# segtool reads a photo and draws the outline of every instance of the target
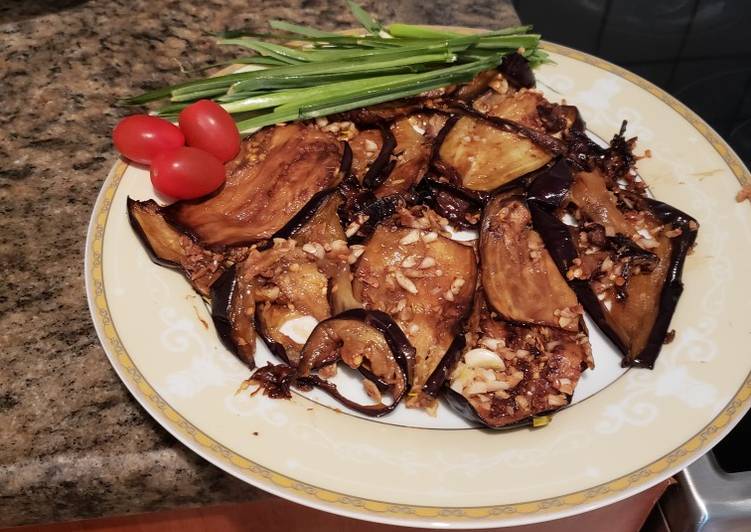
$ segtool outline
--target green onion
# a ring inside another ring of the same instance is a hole
[[[251,49],[259,53],[263,56],[269,56],[283,62],[290,64],[300,64],[309,60],[304,53],[292,48],[271,43],[266,43],[254,39],[246,38],[238,38],[234,39],[222,39],[217,42],[223,44],[235,45]]]
[[[463,36],[461,34],[454,32],[441,30],[415,25],[396,23],[386,26],[389,34],[395,37],[400,37],[416,39],[446,39]]]
[[[249,133],[255,128],[295,119],[316,117],[335,112],[340,112],[404,97],[417,95],[423,92],[462,81],[468,81],[478,73],[492,65],[494,61],[487,60],[465,65],[460,65],[418,75],[385,77],[378,81],[371,79],[357,87],[354,83],[346,87],[335,84],[322,86],[316,91],[299,91],[295,94],[279,98],[280,102],[285,99],[290,102],[279,105],[273,112],[238,123],[238,127],[243,135]]]
[[[377,34],[381,28],[380,24],[374,19],[360,6],[351,0],[347,0],[347,3],[353,15],[364,28],[371,34]]]
[[[215,88],[211,89],[208,89],[182,93],[173,95],[169,100],[173,102],[184,102],[195,101],[201,99],[224,95],[226,91],[224,88]]]
[[[540,34],[527,34],[525,35],[514,35],[493,37],[489,37],[486,39],[482,39],[478,42],[477,47],[489,49],[496,48],[511,48],[515,49],[520,48],[529,48],[536,47],[540,39]]]
[[[533,428],[543,427],[549,424],[552,420],[552,416],[548,415],[544,415],[540,416],[532,416],[532,424]]]
[[[449,39],[468,35],[452,31],[440,30],[424,26],[398,23],[394,23],[386,27],[389,34],[395,37],[399,37],[415,39]],[[524,34],[532,29],[532,25],[519,26],[506,28],[499,30],[482,32],[477,34],[472,34],[480,37],[501,36],[520,34]]]
[[[277,80],[298,79],[308,77],[314,77],[322,80],[340,74],[347,74],[367,72],[381,72],[388,69],[428,63],[439,63],[454,62],[457,57],[453,54],[447,51],[442,53],[429,54],[407,57],[399,57],[366,61],[357,60],[307,64],[285,67],[272,68],[253,72],[248,74],[254,74],[235,83],[229,89],[230,93],[245,90],[256,90],[262,88],[275,88],[279,86],[273,83]]]
[[[339,34],[322,31],[317,29],[303,26],[283,21],[276,20],[272,20],[268,23],[271,28],[309,37],[322,38],[339,37]]]
[[[141,105],[160,100],[169,102],[155,111],[161,116],[173,117],[191,102],[204,98],[213,99],[233,115],[241,132],[247,134],[260,127],[281,122],[317,117],[411,96],[452,84],[468,81],[478,73],[498,66],[504,56],[519,50],[533,67],[548,62],[548,55],[538,48],[540,36],[531,32],[532,26],[520,26],[469,34],[410,24],[395,23],[384,27],[352,0],[346,0],[353,16],[365,30],[359,34],[345,35],[277,20],[269,21],[270,30],[266,33],[248,29],[237,29],[219,33],[219,43],[249,49],[251,54],[238,57],[229,63],[248,65],[244,71],[189,81],[147,92],[121,101],[126,105]]]

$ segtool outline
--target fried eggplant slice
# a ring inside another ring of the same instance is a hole
[[[323,247],[325,260],[319,260],[319,266],[330,279],[328,297],[333,314],[338,314],[346,310],[362,307],[354,297],[352,290],[352,283],[349,265],[356,260],[362,250],[362,246],[350,248],[346,245],[346,236],[338,215],[338,211],[342,205],[344,199],[337,193],[332,193],[318,209],[308,223],[292,234],[294,238],[303,249],[307,245],[320,254],[320,250],[317,246]]]
[[[581,374],[591,363],[591,348],[584,328],[573,332],[553,327],[515,324],[496,316],[480,293],[476,299],[466,336],[466,344],[458,362],[450,373],[447,400],[459,413],[490,428],[499,429],[531,421],[534,416],[546,415],[569,404]]]
[[[415,198],[412,193],[399,193],[377,198],[372,191],[364,188],[352,178],[341,184],[340,191],[345,199],[339,216],[346,224],[345,233],[350,244],[359,244],[368,239],[379,223],[395,214],[398,210],[406,207],[409,203],[413,203]]]
[[[352,174],[361,183],[369,169],[383,152],[384,142],[384,136],[381,130],[377,129],[366,129],[359,131],[355,137],[348,142],[353,152],[352,169]],[[393,147],[384,154],[386,159],[390,158]]]
[[[533,72],[528,61],[520,53],[513,53],[504,57],[499,69],[505,79],[512,87],[517,89],[522,88],[534,88],[536,81]]]
[[[323,261],[323,248],[312,244],[301,248],[296,246],[294,241],[278,241],[272,249],[262,252],[276,254],[268,259],[264,257],[264,267],[259,264],[255,266],[254,290],[256,306],[256,325],[258,332],[276,355],[294,367],[298,364],[302,348],[308,335],[319,322],[331,317],[331,308],[327,297],[329,289],[329,278],[319,265],[319,259]]]
[[[219,337],[225,347],[234,354],[251,369],[255,368],[255,362],[256,332],[254,326],[255,303],[254,298],[252,273],[243,262],[227,270],[211,287],[211,316]]]
[[[305,224],[290,235],[294,240],[277,240],[271,251],[276,253],[262,270],[258,268],[254,283],[258,307],[256,321],[259,333],[277,356],[294,367],[298,364],[301,350],[308,336],[317,323],[339,312],[361,306],[353,295],[349,268],[350,252],[337,212],[342,198],[336,193],[331,193],[321,204]]]
[[[540,236],[532,227],[531,215],[522,197],[514,195],[506,197],[498,195],[489,202],[485,209],[480,234],[480,254],[482,286],[490,306],[506,320],[523,323],[559,327],[571,331],[578,330],[581,310],[574,292],[568,285],[547,251]]]
[[[623,365],[653,367],[665,338],[682,289],[681,274],[686,256],[696,237],[698,225],[695,219],[672,207],[643,196],[641,186],[629,187],[634,179],[625,174],[621,163],[613,164],[615,158],[606,154],[588,171],[579,171],[566,180],[560,165],[554,173],[542,173],[531,186],[529,194],[534,227],[539,232],[559,269],[566,277],[579,300],[598,326],[624,355]],[[566,212],[572,216],[574,225],[567,225],[562,221]]]
[[[532,140],[516,132],[503,130],[493,124],[473,116],[462,116],[446,136],[439,149],[437,165],[442,172],[458,182],[462,187],[476,191],[492,191],[526,174],[542,167],[552,159],[551,152]],[[474,110],[487,116],[501,118],[520,125],[529,130],[546,134],[537,109],[545,100],[537,91],[507,91],[502,94],[491,90],[473,102]]]
[[[339,199],[336,194],[329,194],[306,224],[292,234],[295,239],[275,239],[272,247],[261,250],[253,249],[245,260],[219,279],[212,297],[213,317],[224,343],[250,366],[254,350],[255,331],[257,331],[275,355],[292,366],[296,366],[303,346],[308,336],[317,323],[331,316],[332,308],[345,309],[360,306],[353,296],[348,265],[350,251],[344,239],[344,235],[336,211]]]
[[[239,156],[227,165],[227,182],[217,193],[205,199],[178,202],[164,210],[168,219],[173,225],[188,230],[207,246],[218,247],[256,242],[271,237],[305,206],[315,194],[335,186],[340,179],[339,170],[343,149],[341,144],[332,134],[325,132],[313,125],[297,123],[263,129],[244,141]]]
[[[382,197],[407,191],[419,182],[426,173],[432,152],[433,142],[447,120],[445,116],[438,114],[417,113],[397,120],[391,125],[390,130],[396,142],[393,152],[393,168],[382,183],[375,190],[376,197]]]
[[[257,384],[264,394],[274,397],[291,398],[290,387],[306,390],[316,387],[334,398],[348,408],[372,417],[380,417],[392,411],[401,401],[409,387],[408,372],[409,361],[414,357],[414,349],[393,319],[383,312],[361,309],[352,309],[319,323],[312,332],[304,347],[301,361],[295,370],[287,364],[269,365],[256,371],[249,380],[248,384]],[[371,379],[363,381],[366,391],[376,403],[364,405],[356,402],[342,395],[334,384],[321,377],[321,371],[334,365],[340,360],[353,369],[366,369],[382,386],[376,386]],[[389,404],[383,402],[382,391],[388,391],[392,398]]]
[[[130,224],[152,260],[159,265],[178,270],[182,272],[197,292],[204,296],[208,296],[211,285],[223,274],[227,260],[224,254],[217,253],[207,249],[196,243],[192,238],[173,227],[165,220],[163,210],[154,200],[138,201],[128,198],[127,207]],[[248,250],[236,249],[231,254],[232,258],[240,261]]]
[[[412,373],[412,387],[407,406],[434,408],[434,398],[423,394],[422,387],[448,350],[470,307],[477,276],[476,256],[473,248],[447,238],[430,229],[421,229],[384,224],[378,227],[368,242],[362,255],[355,265],[353,286],[355,295],[366,309],[376,309],[390,314],[403,330],[416,350],[416,358]]]
[[[447,182],[433,179],[429,176],[422,180],[421,185],[417,190],[422,202],[430,207],[449,222],[453,227],[462,228],[473,228],[477,226],[481,218],[481,214],[484,203],[482,199],[466,193],[466,191]]]
[[[503,77],[496,69],[484,71],[479,73],[468,83],[460,85],[456,89],[451,95],[452,98],[463,101],[470,102],[487,91],[491,83],[496,82],[500,83]]]

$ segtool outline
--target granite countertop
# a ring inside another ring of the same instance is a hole
[[[109,134],[119,118],[130,111],[112,106],[117,98],[184,78],[182,73],[223,58],[206,33],[244,25],[259,28],[271,17],[336,29],[354,25],[342,1],[280,0],[91,0],[11,0],[0,7],[0,255],[0,526],[75,519],[257,498],[265,494],[221,471],[186,449],[151,419],[129,395],[112,370],[98,342],[86,304],[83,274],[84,241],[90,213],[103,180],[115,159]],[[519,23],[509,2],[456,0],[370,2],[362,3],[382,20],[493,27]]]

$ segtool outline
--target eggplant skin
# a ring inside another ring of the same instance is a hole
[[[470,309],[477,278],[477,259],[473,248],[451,240],[432,231],[382,224],[374,231],[353,271],[353,292],[366,309],[375,309],[388,313],[398,323],[416,350],[416,357],[412,372],[412,386],[408,406],[433,408],[434,398],[422,396],[422,387],[445,355]]]
[[[320,322],[331,316],[331,306],[326,296],[333,276],[341,285],[342,294],[347,293],[344,279],[339,278],[339,263],[334,257],[339,257],[346,263],[348,251],[343,240],[339,240],[340,247],[333,249],[320,259],[305,250],[306,243],[300,246],[293,240],[277,239],[272,247],[261,251],[254,249],[248,255],[247,259],[235,265],[216,282],[212,294],[212,316],[222,342],[245,363],[252,367],[257,332],[275,355],[286,363],[296,367],[302,345],[282,333],[281,329],[289,320],[309,316]],[[326,234],[319,228],[307,236]],[[311,221],[321,221],[315,214]],[[324,250],[320,244],[316,244],[323,255]],[[335,204],[329,213],[335,215]]]
[[[651,199],[647,199],[647,203],[651,212],[663,223],[672,225],[672,227],[681,229],[681,235],[671,239],[671,252],[670,261],[659,301],[659,309],[657,318],[650,332],[646,344],[642,350],[632,361],[632,365],[652,368],[668,335],[668,329],[680,297],[683,291],[682,272],[687,255],[695,243],[698,232],[698,222],[691,216],[665,203]]]
[[[351,173],[358,181],[362,183],[364,177],[377,159],[382,156],[384,162],[378,164],[381,166],[385,165],[389,158],[393,149],[388,147],[384,150],[384,137],[387,130],[384,126],[383,130],[376,128],[364,129],[358,132],[348,143],[352,151],[352,158]]]
[[[531,177],[530,184],[527,189],[527,199],[543,206],[554,209],[562,205],[568,196],[573,179],[570,167],[563,158],[558,158],[553,165],[542,170],[538,173]]]
[[[551,160],[553,155],[566,149],[561,141],[547,134],[537,108],[545,101],[540,94],[532,91],[502,93],[490,91],[474,101],[472,107],[458,104],[451,110],[463,115],[448,133],[438,149],[437,167],[450,179],[459,179],[458,185],[474,191],[492,191],[544,166]]]
[[[256,315],[257,330],[272,350],[277,354],[276,343],[286,350],[282,359],[296,366],[303,346],[284,334],[281,330],[285,323],[293,319],[310,316],[319,322],[331,317],[331,310],[327,296],[330,278],[320,267],[317,259],[301,249],[295,247],[291,241],[286,241],[282,250],[278,247],[261,253],[278,252],[278,256],[272,256],[265,260],[265,264],[257,266],[255,271]]]
[[[360,181],[367,189],[373,189],[381,185],[388,176],[394,166],[394,162],[391,158],[397,143],[396,139],[389,128],[382,126],[380,130],[380,143],[371,140],[370,143],[380,147],[377,156],[367,165],[367,169],[362,174]],[[367,150],[364,155],[369,159]],[[358,135],[355,140],[359,140],[360,135]],[[364,144],[368,145],[367,138]],[[366,130],[362,135],[368,134]]]
[[[161,212],[161,207],[153,200],[140,202],[127,197],[127,208],[129,220],[131,226],[154,263],[170,268],[179,268],[183,252],[180,240],[183,235],[178,231],[166,223]]]
[[[244,141],[239,156],[227,165],[227,182],[217,193],[205,199],[178,202],[165,209],[166,216],[172,224],[192,233],[202,243],[211,247],[219,247],[252,243],[269,238],[286,225],[317,193],[335,186],[340,178],[339,170],[343,149],[341,144],[334,136],[311,125],[297,123],[264,129]]]
[[[403,332],[390,316],[377,310],[367,310],[359,308],[348,310],[318,324],[305,345],[303,361],[298,372],[298,385],[317,387],[350,409],[371,417],[380,417],[393,411],[402,400],[409,388],[409,368],[415,356],[415,350]],[[333,346],[337,346],[338,355],[348,365],[353,368],[365,368],[367,362],[366,379],[370,373],[379,380],[367,379],[378,384],[385,385],[392,395],[391,404],[384,404],[381,400],[374,404],[365,405],[354,402],[341,394],[335,385],[315,375],[305,374],[304,370],[316,366],[305,354],[331,361],[331,353],[325,352]],[[382,338],[389,353],[378,353],[378,342],[368,336],[372,333]],[[321,339],[325,341],[315,345]]]
[[[447,395],[450,404],[461,414],[490,428],[503,428],[527,422],[533,417],[547,414],[569,404],[581,374],[591,363],[591,350],[585,329],[573,332],[551,327],[511,323],[494,315],[483,297],[478,295],[468,329],[467,342],[457,363],[451,370]]]
[[[287,239],[298,233],[304,229],[306,225],[327,201],[334,192],[334,189],[327,189],[316,193],[304,207],[299,211],[279,230],[274,234],[271,240],[278,238]]]
[[[453,227],[462,228],[473,228],[477,226],[481,218],[482,201],[465,193],[462,189],[446,182],[439,181],[426,177],[421,181],[420,185],[416,190],[420,197],[420,201],[429,206],[438,214],[448,220]]]
[[[127,209],[130,224],[152,261],[159,265],[181,271],[197,292],[204,296],[208,296],[211,285],[224,273],[225,256],[207,249],[197,243],[189,236],[169,224],[165,219],[164,210],[154,200],[138,201],[127,198]],[[233,258],[244,259],[245,250],[234,249]]]
[[[655,249],[642,252],[652,265],[639,274],[631,276],[626,287],[608,309],[598,297],[589,278],[568,277],[568,281],[579,301],[596,324],[624,355],[623,365],[652,368],[664,343],[672,317],[683,289],[681,274],[686,257],[696,238],[698,224],[694,218],[667,204],[617,188],[615,194],[632,203],[645,220],[652,220],[652,225],[666,225],[679,234],[669,238],[661,234],[655,237]],[[607,185],[608,180],[613,181],[620,176],[607,172],[621,172],[624,164],[629,165],[630,155],[622,153],[630,148],[620,132],[611,156],[604,149],[598,158],[589,161],[590,170],[579,171],[573,177],[567,162],[560,161],[536,177],[529,188],[528,197],[534,227],[541,235],[546,247],[561,273],[566,276],[582,258],[578,246],[577,229],[564,224],[557,213],[572,201],[591,223],[600,224],[603,232],[602,240],[626,242],[626,248],[642,249],[631,240],[636,237],[636,229],[621,211]]]
[[[387,171],[381,170],[381,177],[377,183],[368,184],[368,174],[362,183],[373,188],[376,196],[381,197],[406,192],[419,183],[427,171],[432,156],[433,139],[439,134],[447,120],[445,116],[438,114],[417,113],[397,120],[391,125],[387,139],[394,138],[393,157]]]
[[[219,337],[225,347],[234,354],[251,369],[255,368],[255,334],[252,315],[254,311],[254,306],[252,302],[252,292],[243,294],[243,291],[251,289],[238,279],[237,266],[229,268],[211,287],[211,316]]]
[[[317,243],[325,248],[330,247],[332,251],[336,248],[347,255],[328,255],[325,261],[319,262],[319,267],[322,267],[329,278],[328,299],[334,315],[349,309],[361,307],[360,303],[354,298],[350,276],[349,259],[349,248],[343,246],[347,238],[341,223],[338,212],[344,202],[340,193],[336,192],[329,195],[309,218],[306,224],[292,232],[291,236],[301,247],[309,243]]]
[[[515,88],[531,88],[535,87],[535,76],[527,60],[520,53],[513,53],[504,57],[499,68],[500,71],[511,86]]]
[[[444,386],[448,379],[451,372],[456,366],[461,358],[466,344],[466,338],[463,329],[454,339],[443,357],[423,386],[422,393],[430,397],[437,398],[444,390],[451,391],[450,388]]]
[[[548,251],[562,274],[568,271],[573,263],[574,259],[578,258],[578,253],[570,227],[561,221],[552,213],[534,201],[530,201],[530,208],[534,226],[542,237]],[[628,353],[628,347],[607,313],[606,309],[601,303],[587,280],[573,279],[568,282],[577,295],[577,299],[598,327],[622,353]]]
[[[319,323],[305,344],[303,359],[296,369],[287,364],[269,365],[259,369],[248,380],[248,384],[257,384],[264,394],[274,398],[291,398],[290,388],[294,387],[304,391],[315,387],[320,389],[350,409],[371,417],[380,417],[389,413],[401,402],[409,386],[408,368],[414,356],[414,349],[393,319],[385,313],[373,310],[351,309]],[[391,404],[381,402],[365,405],[357,403],[342,395],[334,384],[310,372],[321,365],[334,363],[341,358],[352,367],[358,367],[367,360],[371,362],[370,368],[379,377],[388,378],[393,397]],[[371,329],[373,333],[382,337],[390,355],[375,367],[367,356],[374,356],[374,352],[346,350],[348,342],[354,340],[358,348],[357,341],[366,341],[368,350],[376,347],[363,333],[360,327]],[[347,334],[353,335],[348,341]],[[363,354],[357,359],[358,352]],[[391,375],[383,374],[384,370]]]
[[[290,225],[289,240],[275,239],[272,247],[250,257],[247,262],[254,262],[257,309],[255,315],[256,329],[271,351],[280,359],[293,366],[297,366],[303,346],[280,332],[285,323],[292,319],[310,316],[320,322],[343,310],[360,306],[353,296],[348,261],[350,253],[337,211],[343,200],[337,192],[330,192],[311,201],[303,223]]]
[[[512,430],[532,425],[533,415],[521,421],[500,425],[490,423],[478,413],[466,397],[449,388],[445,388],[443,396],[449,406],[461,416],[470,421],[483,427],[497,431]],[[548,412],[541,412],[535,415],[544,415]]]

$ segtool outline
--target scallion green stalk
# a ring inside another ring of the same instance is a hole
[[[219,33],[219,44],[238,46],[251,50],[253,54],[237,58],[233,63],[246,65],[245,71],[190,81],[144,93],[124,100],[125,105],[140,105],[159,100],[170,100],[168,104],[157,110],[158,115],[173,117],[191,102],[204,98],[212,98],[232,114],[243,134],[265,125],[326,115],[415,95],[451,84],[467,81],[481,71],[497,67],[505,55],[518,51],[534,66],[549,61],[547,54],[538,48],[540,36],[529,32],[532,26],[520,26],[470,34],[410,24],[395,23],[384,27],[352,0],[346,0],[354,17],[365,30],[361,34],[344,35],[282,21],[271,21],[269,33],[243,29]]]

